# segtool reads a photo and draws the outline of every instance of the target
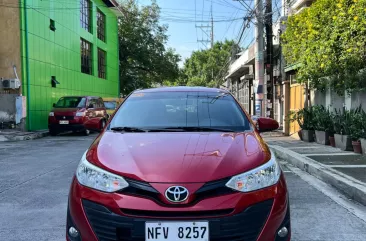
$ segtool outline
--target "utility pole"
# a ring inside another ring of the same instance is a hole
[[[265,110],[263,107],[263,101],[264,93],[263,95],[264,75],[264,59],[263,55],[264,49],[264,42],[263,35],[264,31],[263,22],[263,4],[262,0],[255,0],[255,7],[256,5],[255,12],[256,19],[255,30],[255,36],[256,40],[255,45],[255,74],[254,87],[256,95],[255,106],[255,114],[258,116],[265,116]]]
[[[269,79],[267,81],[267,93],[266,104],[270,102],[268,110],[267,108],[266,110],[266,115],[269,108],[270,114],[270,118],[274,118],[274,88],[273,67],[273,39],[272,18],[272,0],[266,0],[265,16],[266,42],[267,44],[266,49],[267,53],[266,64],[266,68],[267,76],[269,76]]]
[[[207,47],[206,43],[210,43],[211,48],[213,48],[214,42],[214,23],[213,18],[212,3],[211,5],[211,9],[210,13],[211,17],[211,24],[203,25],[197,25],[194,27],[201,29],[201,30],[207,37],[207,39],[196,40],[199,42],[204,43],[206,47]],[[207,32],[210,31],[210,33]]]
[[[211,4],[211,48],[213,51],[214,41],[214,28],[213,15],[212,6],[212,2]],[[214,81],[214,70],[213,67],[211,71],[212,75],[212,79],[210,80]]]
[[[211,24],[209,25],[203,25],[197,26],[196,24],[196,28],[200,28],[204,34],[208,37],[209,37],[209,39],[205,39],[197,40],[199,42],[203,43],[207,47],[206,43],[210,43],[211,50],[213,48],[214,44],[214,25],[213,14],[212,3],[211,5],[210,16],[211,20]],[[214,69],[212,69],[211,72],[211,77],[213,81],[214,79]],[[210,32],[208,35],[208,28]]]
[[[211,4],[211,49],[213,48],[214,42],[214,28],[213,15],[212,6],[212,2]]]

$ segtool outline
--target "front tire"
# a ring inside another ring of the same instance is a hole
[[[83,135],[85,136],[89,136],[90,134],[90,130],[86,129],[83,131]]]
[[[105,120],[101,120],[100,127],[100,131],[101,131],[105,128],[106,122]]]
[[[58,135],[58,131],[57,131],[53,129],[49,129],[49,132],[50,136],[54,136]]]

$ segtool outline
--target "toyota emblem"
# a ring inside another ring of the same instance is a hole
[[[166,198],[171,202],[177,203],[186,201],[188,199],[189,193],[187,189],[187,188],[180,186],[172,186],[168,188],[165,193]]]
[[[65,115],[64,117],[63,115],[63,119],[66,119]]]

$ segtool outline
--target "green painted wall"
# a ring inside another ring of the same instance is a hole
[[[117,18],[104,4],[101,0],[92,0],[92,34],[80,27],[80,0],[20,0],[21,27],[22,35],[21,39],[22,45],[22,53],[23,93],[28,99],[27,126],[28,130],[34,130],[47,129],[48,114],[53,105],[61,96],[70,95],[94,95],[104,97],[116,97],[119,93]],[[81,73],[80,37],[92,43],[93,51],[93,75]],[[97,24],[96,13],[98,7],[106,16],[106,42],[100,41],[97,37]],[[97,47],[107,52],[106,68],[107,78],[103,79],[98,78],[98,68]],[[51,76],[55,76],[60,83],[55,89],[51,87]],[[50,19],[55,21],[56,31],[50,31]]]

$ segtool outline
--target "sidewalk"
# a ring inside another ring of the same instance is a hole
[[[281,159],[320,179],[338,189],[338,190],[354,200],[366,206],[366,156],[361,155],[350,152],[346,152],[339,149],[314,143],[309,143],[294,139],[290,137],[282,137],[264,136],[265,140],[279,159]]]
[[[10,129],[0,129],[0,142],[11,141],[18,141],[31,140],[41,138],[47,136],[48,136],[48,130],[37,131],[33,132],[24,132],[16,130]]]

